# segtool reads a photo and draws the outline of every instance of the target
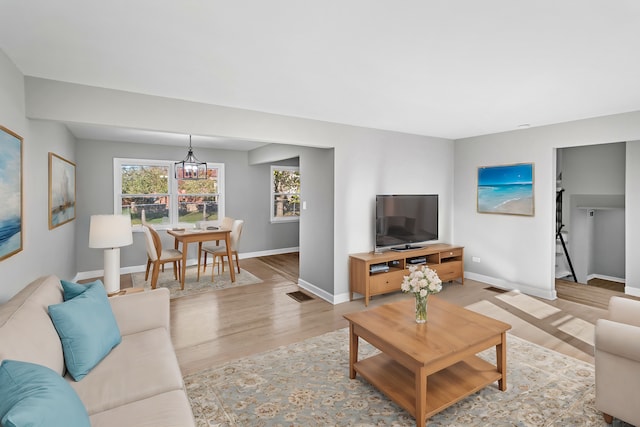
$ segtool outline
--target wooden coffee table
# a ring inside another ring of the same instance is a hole
[[[414,416],[418,427],[424,427],[428,418],[469,395],[496,381],[501,392],[506,390],[506,331],[512,329],[510,325],[449,303],[435,296],[430,296],[428,300],[428,321],[424,324],[415,323],[414,300],[410,299],[343,316],[349,321],[350,345],[349,376],[353,380],[357,373]],[[379,349],[381,353],[358,362],[358,349],[360,337]],[[497,367],[476,356],[480,351],[496,346]]]

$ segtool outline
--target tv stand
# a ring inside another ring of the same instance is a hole
[[[408,274],[408,266],[425,264],[430,268],[436,271],[440,279],[444,282],[460,279],[460,283],[464,284],[463,247],[444,244],[435,244],[422,247],[415,247],[410,250],[401,247],[401,251],[390,251],[382,253],[368,253],[351,254],[349,258],[350,300],[353,300],[354,292],[364,295],[365,306],[367,306],[371,297],[377,295],[400,291],[403,277]]]

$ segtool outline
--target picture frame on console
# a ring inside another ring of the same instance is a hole
[[[534,194],[534,163],[518,163],[514,164],[491,166],[484,166],[478,167],[477,180],[477,213],[534,216],[535,211]]]
[[[0,125],[0,181],[2,185],[0,189],[0,197],[3,206],[0,210],[0,260],[4,260],[23,250],[23,235],[22,231],[24,226],[23,215],[23,170],[22,166],[23,160],[23,137]]]

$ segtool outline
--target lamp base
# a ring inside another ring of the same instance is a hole
[[[109,248],[104,250],[104,280],[103,282],[108,295],[113,295],[120,292],[120,248]]]

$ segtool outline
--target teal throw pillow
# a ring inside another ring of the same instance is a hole
[[[79,397],[69,384],[56,372],[42,365],[12,360],[4,360],[0,365],[0,424],[5,427],[20,427],[24,426],[37,427],[90,427],[89,417],[85,408]]]
[[[103,285],[102,281],[98,279],[98,280],[89,283],[83,284],[62,280],[60,281],[63,289],[63,296],[65,302],[83,293],[88,289],[88,287],[94,284],[100,284],[102,287]]]
[[[92,283],[84,292],[69,300],[59,304],[52,305],[48,307],[49,314],[61,340],[67,370],[76,381],[80,381],[85,376],[117,345],[121,342],[121,335],[105,290],[101,283]]]

